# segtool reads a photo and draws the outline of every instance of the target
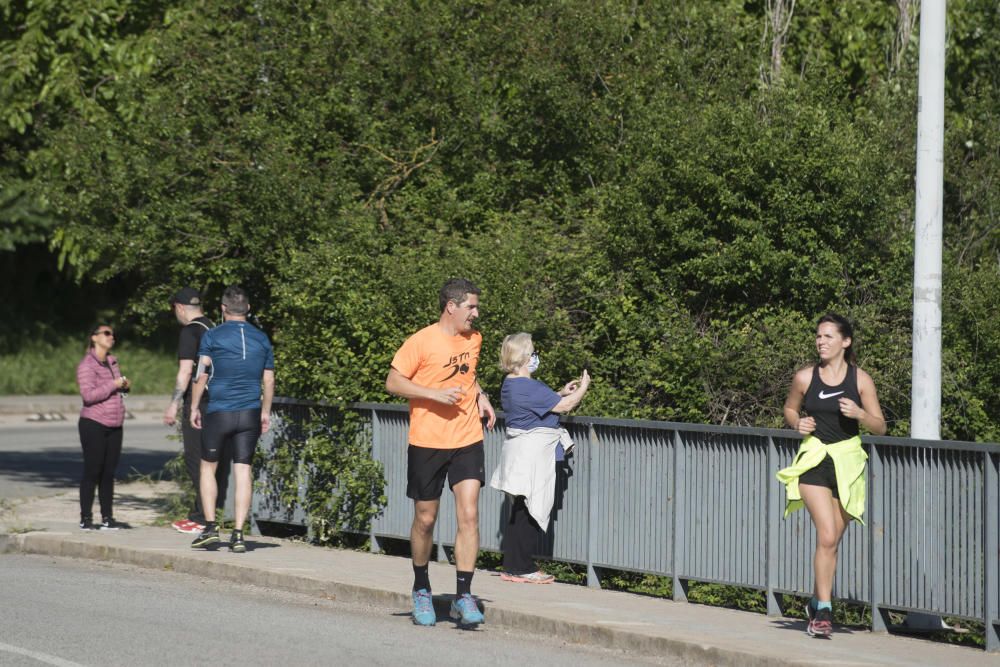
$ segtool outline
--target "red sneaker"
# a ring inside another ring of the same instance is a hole
[[[807,627],[807,634],[813,637],[829,639],[832,633],[832,612],[828,609],[819,609],[811,619]]]
[[[186,526],[194,522],[187,519],[183,519],[175,521],[171,524],[174,529],[180,532],[186,532],[185,530]]]
[[[200,534],[206,527],[205,525],[192,521],[188,521],[186,526],[182,529],[179,528],[180,532],[191,534]]]

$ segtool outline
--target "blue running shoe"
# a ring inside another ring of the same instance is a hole
[[[436,622],[436,613],[433,606],[432,593],[425,589],[421,589],[413,591],[412,595],[414,606],[412,616],[414,624],[424,626],[434,626]]]
[[[484,622],[484,615],[479,609],[477,602],[473,596],[467,593],[457,597],[451,602],[450,614],[451,618],[457,620],[461,626],[472,626],[480,624]]]

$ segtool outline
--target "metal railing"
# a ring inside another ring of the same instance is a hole
[[[536,547],[537,556],[586,565],[589,585],[600,586],[600,568],[649,573],[672,578],[674,600],[685,600],[689,581],[713,582],[765,591],[769,615],[781,614],[779,594],[811,595],[815,532],[804,509],[783,520],[784,489],[773,473],[791,463],[800,438],[792,431],[646,421],[572,417],[562,420],[577,444],[574,455],[558,468],[556,502],[548,532]],[[917,611],[984,622],[987,650],[1000,651],[1000,556],[997,537],[1000,532],[1000,444],[865,437],[864,444],[869,457],[866,525],[850,525],[841,546],[834,591],[838,599],[871,605],[874,631],[886,631],[889,611]],[[377,551],[379,538],[409,539],[413,502],[405,497],[408,415],[405,405],[357,404],[351,407],[364,418],[363,437],[370,438],[372,455],[385,467],[387,506],[371,527],[372,548]],[[503,494],[486,486],[480,496],[481,549],[499,551],[508,508]],[[275,431],[287,438],[315,415],[330,420],[335,412],[318,404],[290,399],[275,400]],[[307,518],[300,507],[285,508],[268,494],[266,474],[254,494],[255,519],[305,525]],[[453,495],[444,493],[434,536],[441,556],[455,538]],[[485,439],[487,481],[498,463],[504,432],[502,418]],[[274,437],[261,440],[264,451],[273,446]],[[308,471],[302,470],[299,485],[307,484]]]

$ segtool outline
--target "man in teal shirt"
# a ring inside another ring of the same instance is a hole
[[[201,492],[205,507],[206,528],[191,544],[196,548],[219,542],[219,532],[214,513],[216,496],[215,471],[222,453],[232,449],[233,475],[236,484],[235,521],[229,545],[232,552],[244,552],[246,548],[242,528],[249,512],[252,489],[251,466],[258,438],[270,428],[270,412],[274,389],[274,366],[273,349],[267,336],[247,321],[250,306],[245,290],[236,286],[227,288],[222,297],[223,324],[204,334],[199,347],[199,369],[207,369],[196,380],[192,395],[191,425],[202,430]],[[204,417],[196,407],[207,386],[209,399]]]

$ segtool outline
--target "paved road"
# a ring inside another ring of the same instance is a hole
[[[189,575],[41,556],[0,555],[4,604],[0,606],[0,665],[189,665],[193,664],[300,665],[535,665],[581,667],[632,664],[668,664],[651,660],[638,662],[615,651],[564,645],[558,638],[525,635],[486,626],[474,631],[460,630],[450,623],[439,623],[435,628],[420,628],[401,621],[399,609],[349,604],[237,584],[226,584]]]
[[[0,498],[9,499],[53,495],[78,486],[82,463],[76,418],[61,422],[28,423],[22,418],[7,418],[0,425]],[[175,431],[157,422],[158,415],[138,415],[125,423],[122,461],[118,468],[118,479],[125,479],[130,473],[157,474],[166,462],[181,449],[180,441],[168,439]]]

